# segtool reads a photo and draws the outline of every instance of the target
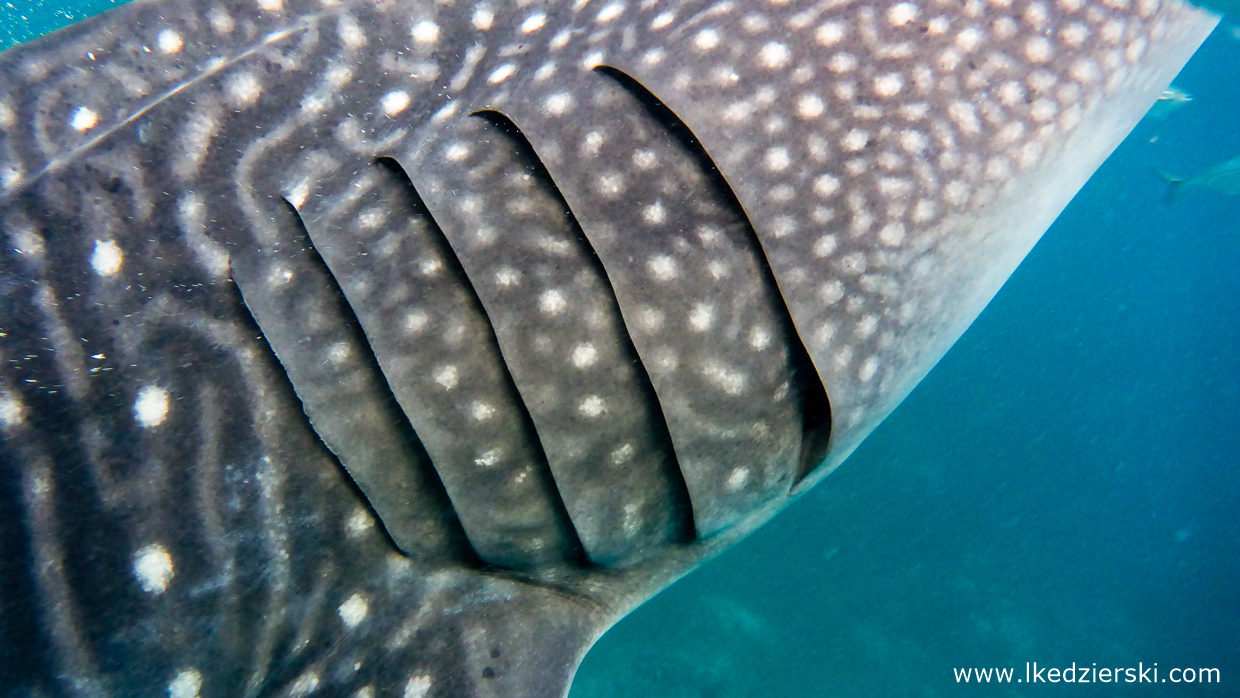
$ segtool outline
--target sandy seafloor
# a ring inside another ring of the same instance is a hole
[[[608,633],[585,658],[571,698],[727,698],[743,696],[1239,696],[1240,677],[1240,198],[1189,187],[1169,206],[1154,168],[1188,175],[1240,153],[1240,28],[1226,20],[1175,82],[1195,99],[1163,119],[1146,118],[1076,198],[967,333],[917,389],[838,471],[752,537],[655,598]],[[1013,666],[1019,679],[1032,661],[1040,666],[1157,667],[1159,683],[958,685],[954,668]],[[0,48],[116,5],[108,0],[0,0]],[[1218,668],[1221,684],[1173,684],[1165,680],[1173,667]]]

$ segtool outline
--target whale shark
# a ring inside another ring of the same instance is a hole
[[[327,696],[563,696],[590,644],[634,607],[757,528],[839,466],[961,335],[1087,178],[1160,95],[1218,19],[1176,0],[938,1],[431,2],[427,0],[138,0],[0,54],[0,409],[1,683],[11,695]]]

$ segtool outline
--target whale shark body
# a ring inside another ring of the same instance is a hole
[[[750,532],[836,467],[959,337],[1085,180],[1148,109],[1217,21],[1191,6],[1159,0],[696,1],[457,2],[420,0],[140,0],[0,54],[0,426],[1,682],[8,694],[48,696],[563,696],[586,649],[627,611]]]

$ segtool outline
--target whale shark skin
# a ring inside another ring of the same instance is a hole
[[[1095,168],[1123,138],[1213,27],[1216,18],[1179,2],[637,2],[513,3],[140,0],[0,54],[0,353],[2,584],[0,682],[14,695],[562,696],[588,646],[627,611],[757,527],[840,464],[956,340]]]

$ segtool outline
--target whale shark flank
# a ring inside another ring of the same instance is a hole
[[[1021,0],[453,2],[422,0],[139,0],[0,54],[0,682],[8,696],[563,696],[587,648],[627,611],[750,532],[838,466],[959,337],[1081,185],[1156,100],[1217,20],[1177,0]]]

